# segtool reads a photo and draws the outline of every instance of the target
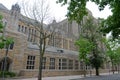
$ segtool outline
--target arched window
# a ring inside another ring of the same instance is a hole
[[[0,71],[4,71],[3,70],[5,71],[9,71],[10,66],[12,62],[12,61],[9,57],[5,57],[1,59],[0,62]]]

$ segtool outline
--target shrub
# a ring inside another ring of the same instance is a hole
[[[15,77],[17,75],[13,72],[5,71],[4,74],[5,79],[6,78],[11,77]],[[3,77],[3,71],[0,71],[0,77]]]

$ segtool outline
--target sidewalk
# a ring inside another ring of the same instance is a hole
[[[50,77],[45,77],[41,79],[43,80],[67,80],[79,78],[82,78],[82,75],[73,75],[69,76],[62,76]],[[25,79],[4,79],[7,80],[37,80],[37,78],[27,78]]]
[[[84,78],[84,76],[82,75],[72,75],[70,76],[62,76],[50,77],[45,77],[41,79],[43,80],[66,80],[77,79]],[[37,80],[37,78],[28,78],[26,79],[4,79],[7,80]],[[113,73],[101,73],[103,74],[99,74],[102,75],[109,75]],[[96,74],[92,74],[92,76],[88,75],[85,76],[89,77],[94,77],[95,75]]]
[[[46,77],[42,79],[44,80],[68,80],[75,79],[84,78],[84,75],[73,75],[69,76],[63,76],[51,77]],[[95,75],[96,74],[92,74],[91,76],[89,75],[90,74],[86,75],[86,77],[94,77]],[[109,75],[113,73],[101,73],[103,74],[99,74],[102,75]],[[35,79],[34,78],[34,80],[35,80]]]

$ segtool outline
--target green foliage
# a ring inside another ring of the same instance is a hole
[[[9,45],[14,42],[13,38],[6,38],[6,42],[5,40],[6,45]]]
[[[81,38],[74,43],[79,47],[79,59],[85,62],[85,63],[89,63],[89,56],[91,52],[94,47],[95,46],[91,43],[90,42],[90,41],[82,37],[79,37]]]
[[[67,9],[68,9],[68,11],[67,16],[69,20],[74,20],[78,23],[80,23],[83,18],[84,15],[87,15],[87,11],[85,6],[86,4],[86,0],[72,0],[69,2],[66,0],[58,0],[58,3],[62,3],[62,5],[64,5],[68,3],[69,3],[69,5]]]
[[[113,32],[112,33],[113,39],[117,39],[115,38],[119,39],[120,38],[119,34],[120,36],[120,25],[119,27],[120,23],[120,1],[118,0],[70,0],[70,3],[69,1],[68,3],[69,0],[57,0],[59,4],[60,3],[63,5],[67,4],[69,5],[68,7],[68,11],[67,16],[70,20],[74,20],[79,23],[80,23],[81,19],[82,21],[83,16],[87,15],[86,7],[86,3],[89,1],[91,1],[97,4],[99,9],[100,10],[104,10],[105,6],[108,5],[109,5],[111,10],[113,14],[107,18],[107,19],[103,21],[102,27],[103,27],[101,31],[105,33]]]
[[[86,64],[91,64],[94,68],[95,66],[96,71],[96,75],[99,75],[99,71],[98,70],[101,66],[103,62],[104,58],[103,55],[104,55],[101,47],[99,46],[104,46],[98,43],[102,43],[102,39],[104,42],[104,38],[103,40],[101,33],[99,31],[99,22],[98,24],[94,23],[94,19],[92,17],[88,17],[85,21],[85,24],[82,25],[81,32],[82,30],[81,36],[79,40],[77,40],[75,44],[78,45],[79,49],[79,56],[80,60],[84,61]]]
[[[3,18],[1,14],[0,16],[0,32],[2,35],[0,37],[0,49],[4,48],[4,46],[7,46],[11,44],[12,42],[13,44],[13,38],[5,38],[5,36],[3,34],[3,29],[4,27],[2,21]]]
[[[4,73],[4,77],[7,78],[11,77],[15,77],[17,75],[13,72],[11,72],[5,71]],[[2,79],[3,75],[3,71],[0,71],[0,76]]]
[[[120,61],[120,48],[117,41],[114,41],[110,39],[106,40],[105,42],[107,49],[107,55],[109,58],[111,63],[114,64],[114,65],[119,63]]]
[[[3,28],[2,19],[3,17],[0,15],[0,34],[3,30]]]
[[[2,42],[0,42],[0,49],[3,49],[5,44]]]

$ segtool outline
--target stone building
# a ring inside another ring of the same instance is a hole
[[[8,10],[4,5],[0,4],[0,14],[3,15],[3,22],[5,25],[5,37],[11,37],[14,39],[14,43],[10,45],[9,50],[7,57],[7,70],[10,71],[17,73],[18,76],[27,77],[36,77],[38,76],[39,54],[38,46],[36,44],[38,40],[36,36],[34,36],[34,34],[37,35],[37,31],[35,29],[35,24],[34,26],[35,21],[22,15],[20,12],[20,8],[18,4],[13,5],[11,9],[12,10]],[[57,23],[54,19],[52,23],[48,25],[44,24],[44,28],[45,26],[46,30],[50,30],[53,28],[50,26],[57,26],[57,28],[55,31],[56,33],[57,34],[50,38],[49,42],[45,43],[47,44],[47,46],[43,60],[43,66],[42,64],[43,72],[43,76],[53,76],[72,75],[79,75],[83,73],[83,68],[87,68],[89,72],[90,66],[84,67],[83,62],[80,62],[78,58],[78,54],[76,46],[74,45],[74,41],[78,38],[79,34],[78,33],[78,25],[73,21],[74,22],[70,22],[66,19],[62,21],[58,23]],[[3,68],[4,58],[6,51],[6,49],[1,49],[0,52],[0,70],[4,69]]]

